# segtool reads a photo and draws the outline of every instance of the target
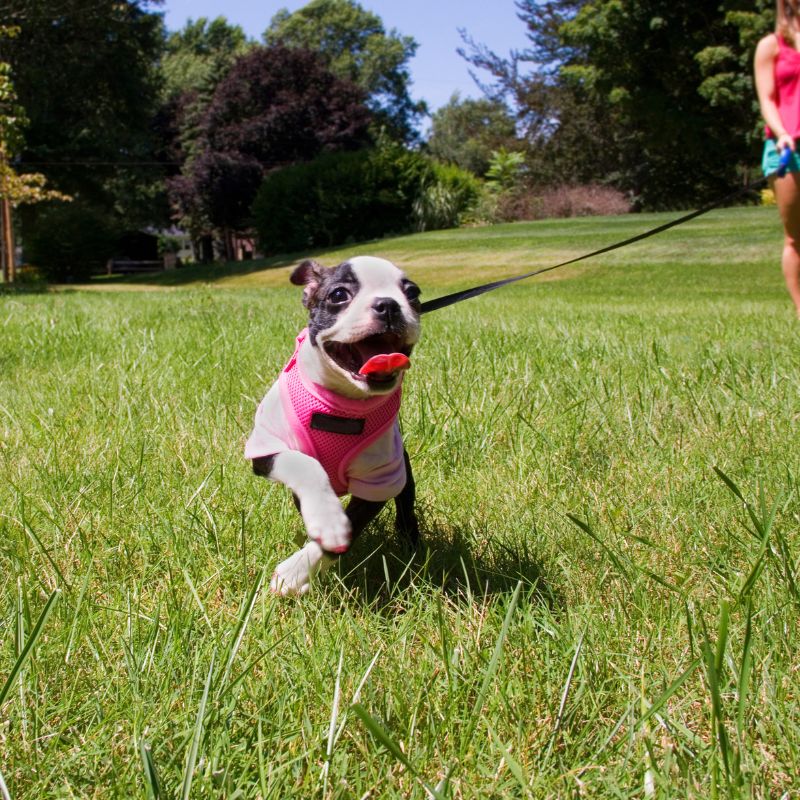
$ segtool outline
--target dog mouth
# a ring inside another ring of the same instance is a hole
[[[370,335],[356,342],[343,342],[329,341],[324,344],[325,353],[338,367],[347,372],[355,379],[376,386],[385,386],[393,383],[401,371],[410,367],[409,357],[414,346],[406,343],[403,337],[390,333]]]

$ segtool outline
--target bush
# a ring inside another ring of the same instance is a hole
[[[480,224],[569,217],[624,214],[630,212],[631,204],[623,193],[614,188],[596,185],[563,186],[540,190],[519,187],[499,192],[490,185],[485,188],[471,216],[471,222]]]
[[[477,182],[459,169],[438,165],[417,153],[392,145],[375,149],[325,154],[310,162],[281,169],[268,175],[261,187],[252,208],[253,221],[263,253],[271,254],[373,239],[417,229],[430,229],[455,224],[466,205],[477,196]]]
[[[464,216],[474,208],[481,194],[481,184],[474,175],[456,166],[432,162],[432,174],[419,191],[413,207],[415,227],[417,231],[434,230],[456,227],[460,224]]]
[[[558,186],[543,192],[534,206],[537,216],[532,218],[575,217],[625,214],[631,210],[631,203],[622,192],[611,187],[597,185]]]
[[[23,222],[23,239],[26,259],[39,270],[48,281],[87,280],[93,273],[101,271],[113,252],[119,232],[111,217],[99,209],[77,202],[52,204],[35,210],[36,214]]]

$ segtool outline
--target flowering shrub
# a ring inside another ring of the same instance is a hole
[[[630,212],[631,204],[622,192],[611,187],[596,185],[577,185],[575,186],[561,186],[544,191],[534,204],[536,211],[534,218],[574,217],[624,214]]]
[[[472,223],[480,224],[569,217],[624,214],[630,212],[631,204],[623,193],[610,187],[595,185],[575,185],[536,190],[521,187],[499,192],[487,188],[469,219]]]

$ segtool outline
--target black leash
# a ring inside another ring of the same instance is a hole
[[[730,203],[741,196],[751,192],[763,185],[772,175],[758,180],[698,209],[676,219],[624,240],[562,262],[557,264],[501,280],[488,283],[423,302],[420,309],[422,314],[437,310],[511,284],[593,257],[613,251],[648,238],[688,222],[717,208]],[[792,154],[790,149],[786,148],[781,156],[780,168],[773,174],[778,177],[783,177]]]

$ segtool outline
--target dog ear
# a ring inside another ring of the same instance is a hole
[[[303,305],[307,308],[311,307],[315,296],[325,274],[329,270],[314,260],[308,259],[301,262],[295,269],[290,276],[290,280],[293,285],[304,286],[303,297]]]

